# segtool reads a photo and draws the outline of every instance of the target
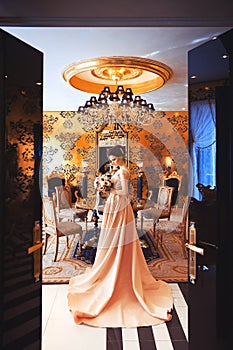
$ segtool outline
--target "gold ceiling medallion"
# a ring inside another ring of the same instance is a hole
[[[66,67],[63,72],[63,77],[70,85],[79,90],[87,92],[99,94],[107,84],[112,92],[116,88],[116,84],[123,85],[125,89],[130,88],[137,94],[152,91],[161,87],[171,78],[173,72],[170,67],[160,62],[146,58],[129,56],[114,56],[110,57],[103,57],[84,60],[77,62],[75,62]]]
[[[85,60],[71,64],[63,70],[63,77],[70,85],[79,90],[95,94],[99,94],[98,98],[92,95],[89,100],[85,102],[85,105],[78,107],[77,118],[82,124],[82,128],[86,131],[94,129],[98,130],[104,126],[108,125],[119,126],[125,128],[134,125],[141,127],[147,125],[151,125],[156,117],[162,118],[165,113],[156,111],[153,104],[149,103],[139,95],[134,96],[134,93],[138,94],[148,92],[160,88],[169,80],[172,75],[171,68],[160,62],[145,58],[138,57],[116,56]]]
[[[133,79],[138,77],[142,74],[142,70],[140,69],[131,68],[117,67],[108,68],[104,67],[101,67],[91,71],[92,74],[96,77],[102,79],[115,81],[116,83],[125,81],[126,80]]]

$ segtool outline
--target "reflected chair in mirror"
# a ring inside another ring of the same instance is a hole
[[[75,222],[76,219],[80,219],[86,223],[86,231],[87,229],[87,223],[88,209],[78,208],[72,206],[72,196],[71,189],[69,185],[65,185],[67,186],[56,186],[55,189],[56,193],[55,198],[56,209],[59,221],[65,220],[69,220],[70,221]]]
[[[188,226],[188,208],[189,206],[188,195],[184,200],[182,208],[179,208],[174,212],[170,215],[170,220],[165,221],[156,221],[153,230],[153,236],[158,246],[162,246],[163,244],[164,236],[170,233],[173,233],[173,237],[179,241],[177,242],[181,245],[183,256],[186,260],[187,256],[187,252],[185,244],[186,244],[188,237],[188,232],[187,234]]]
[[[161,181],[162,181],[162,185],[165,186],[173,187],[174,189],[172,196],[171,206],[173,207],[177,205],[178,192],[179,192],[181,185],[182,180],[182,176],[180,175],[178,175],[177,171],[173,171],[168,175],[164,174],[160,175]]]
[[[168,220],[170,219],[171,211],[171,202],[172,196],[174,189],[173,187],[164,186],[160,186],[159,189],[158,194],[157,203],[154,203],[154,205],[148,208],[144,209],[140,211],[141,219],[141,231],[143,231],[143,223],[144,219],[148,219],[152,220],[153,224],[153,228],[152,231],[154,234],[154,228],[157,222],[163,219],[164,220]]]
[[[53,198],[53,195],[54,197],[56,191],[55,188],[56,186],[60,186],[65,185],[65,178],[60,174],[54,170],[54,171],[50,172],[52,173],[46,177],[47,186],[48,192],[48,197]]]
[[[72,236],[78,235],[79,245],[79,253],[81,253],[82,245],[82,237],[83,233],[81,225],[77,223],[69,221],[59,222],[58,220],[56,211],[53,199],[44,196],[43,201],[43,228],[45,236],[44,239],[44,250],[43,254],[46,254],[47,247],[48,243],[48,239],[53,237],[55,240],[54,258],[53,261],[56,262],[59,249],[59,241],[61,237],[66,237],[66,245],[69,249],[69,236],[74,235]]]

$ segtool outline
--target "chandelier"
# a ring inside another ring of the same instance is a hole
[[[132,125],[141,126],[150,124],[155,116],[155,114],[162,117],[165,113],[161,112],[155,112],[153,104],[147,102],[139,96],[135,96],[133,100],[133,93],[130,87],[124,91],[123,86],[117,86],[117,92],[111,93],[109,87],[105,87],[103,91],[100,94],[98,99],[94,96],[91,97],[89,101],[86,101],[85,106],[80,106],[77,113],[79,121],[84,124],[85,131],[95,128],[97,129],[104,125],[119,124],[125,127]]]
[[[138,94],[143,93],[157,89],[164,85],[172,75],[172,70],[163,63],[145,58],[135,57],[114,56],[112,57],[105,57],[77,62],[70,65],[63,71],[63,78],[73,87],[80,90],[93,93],[99,93],[98,99],[95,95],[90,97],[83,106],[79,106],[77,113],[77,118],[82,124],[85,131],[94,129],[98,129],[105,125],[119,124],[125,127],[132,125],[140,127],[151,124],[155,116],[160,117],[164,117],[164,112],[155,111],[154,105],[149,103],[139,95],[134,95],[133,90]]]

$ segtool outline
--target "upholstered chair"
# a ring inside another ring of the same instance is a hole
[[[60,174],[54,170],[54,171],[50,172],[52,173],[46,177],[47,187],[48,192],[48,196],[52,199],[55,194],[55,187],[58,186],[65,185],[65,178]]]
[[[86,223],[86,230],[87,228],[87,221],[88,209],[82,208],[77,208],[73,206],[72,205],[72,196],[71,189],[69,185],[65,185],[67,186],[56,186],[55,189],[56,193],[55,200],[56,209],[59,221],[61,221],[64,219],[75,222],[76,219],[80,219]]]
[[[43,228],[45,236],[44,239],[44,254],[46,254],[48,239],[53,237],[55,240],[54,258],[53,261],[56,262],[59,248],[59,241],[61,237],[66,237],[66,243],[68,249],[69,247],[69,236],[74,235],[72,236],[78,235],[79,243],[79,252],[81,252],[82,246],[82,234],[83,236],[82,226],[79,224],[71,221],[67,221],[59,222],[57,218],[57,215],[53,199],[44,196],[43,201]]]
[[[157,222],[163,219],[169,220],[170,219],[171,211],[171,200],[174,189],[173,187],[164,186],[160,186],[159,189],[158,194],[157,203],[154,203],[151,207],[144,209],[140,211],[141,219],[141,231],[143,231],[143,223],[144,219],[152,220],[153,224],[153,228],[152,230],[154,233],[154,228]]]
[[[188,210],[189,206],[188,195],[184,200],[183,206],[171,214],[170,220],[161,220],[156,222],[153,229],[153,236],[158,246],[162,246],[163,244],[164,236],[170,233],[173,233],[174,237],[177,238],[178,242],[181,246],[184,258],[187,258],[187,252],[185,244],[186,244],[188,237]]]

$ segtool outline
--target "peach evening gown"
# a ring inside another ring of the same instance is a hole
[[[173,300],[170,286],[165,282],[154,279],[149,270],[141,248],[137,233],[133,211],[127,193],[122,192],[122,180],[120,180],[120,171],[127,172],[127,176],[129,176],[128,170],[120,169],[112,176],[112,181],[117,193],[111,193],[106,201],[100,233],[95,261],[91,269],[86,271],[83,275],[76,276],[70,279],[68,290],[68,306],[73,315],[75,323],[79,324],[83,323],[94,326],[101,327],[133,327],[155,325],[162,323],[168,320],[168,312],[172,311]]]

